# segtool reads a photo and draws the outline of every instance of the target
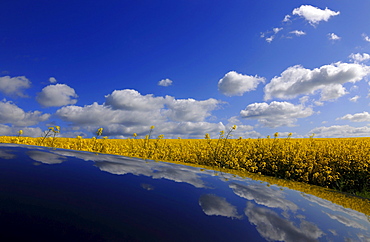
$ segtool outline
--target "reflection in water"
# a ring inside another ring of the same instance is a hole
[[[142,189],[143,187],[144,189],[149,191],[154,190],[154,186],[153,186],[149,184],[143,183],[141,185]]]
[[[250,222],[255,225],[257,229],[261,236],[268,240],[285,241],[290,241],[294,242],[299,241],[315,241],[324,234],[315,224],[302,220],[298,228],[290,221],[281,217],[275,212],[270,209],[253,205],[251,202],[248,202],[245,210],[245,214]]]
[[[331,219],[336,220],[341,223],[349,227],[357,228],[361,229],[366,230],[366,228],[355,221],[351,219],[341,215],[337,215],[329,213],[323,212],[328,215]]]
[[[205,194],[201,196],[199,200],[199,204],[202,208],[204,213],[207,215],[211,216],[212,215],[229,217],[230,218],[238,218],[238,219],[242,218],[242,215],[238,215],[236,207],[227,202],[225,198],[217,196],[213,194]]]
[[[138,159],[119,156],[62,150],[58,149],[54,150],[33,147],[29,148],[13,148],[7,145],[5,149],[0,150],[0,164],[10,160],[10,164],[21,156],[23,150],[32,160],[48,164],[61,164],[60,167],[71,166],[79,162],[64,162],[70,157],[86,161],[93,161],[95,166],[105,173],[101,173],[98,169],[91,169],[112,178],[119,180],[135,176],[122,176],[128,174],[147,177],[132,187],[141,187],[137,193],[143,193],[147,196],[155,196],[154,204],[167,202],[163,197],[169,199],[174,207],[171,211],[176,213],[179,209],[175,202],[177,198],[172,196],[181,196],[181,206],[195,207],[199,210],[188,210],[213,221],[232,221],[253,230],[266,240],[297,241],[337,241],[343,238],[349,240],[370,241],[370,225],[369,218],[364,214],[338,205],[318,197],[288,189],[281,190],[276,186],[267,186],[251,179],[247,179],[229,174],[221,176],[214,176],[214,171],[187,166],[161,162],[145,161]],[[168,193],[167,187],[179,187],[180,182],[192,185],[183,190],[172,190],[172,193]],[[106,190],[113,190],[118,194],[124,187],[113,186]],[[146,178],[157,179],[154,187],[154,181]],[[40,168],[34,167],[41,173]],[[143,189],[154,192],[148,192],[141,190]],[[162,196],[158,195],[167,192]],[[123,175],[119,177],[114,175]]]
[[[95,166],[97,166],[100,170],[108,172],[112,174],[121,175],[127,174],[142,175],[154,178],[155,179],[159,179],[163,178],[177,182],[182,182],[190,184],[198,188],[206,187],[203,181],[196,172],[200,170],[197,168],[185,166],[173,167],[173,165],[169,163],[159,162],[150,162],[143,164],[145,162],[143,160],[134,158],[128,158],[120,156],[108,155],[96,155],[92,153],[86,153],[88,152],[81,153],[65,151],[62,152],[58,151],[58,154],[79,158],[85,160],[90,160],[95,162]]]
[[[66,160],[66,157],[60,155],[42,151],[36,150],[29,150],[31,151],[27,151],[27,153],[31,159],[41,162],[45,164],[57,164],[61,163]]]
[[[9,152],[5,150],[0,150],[0,158],[5,159],[14,159],[16,156],[10,152]]]
[[[274,208],[279,208],[285,211],[289,210],[294,211],[298,210],[298,206],[294,203],[286,199],[283,191],[279,189],[274,189],[265,185],[255,184],[241,185],[237,183],[232,183],[228,186],[234,191],[234,193],[241,197],[245,198],[248,200],[254,200],[258,204],[263,205],[267,207]]]

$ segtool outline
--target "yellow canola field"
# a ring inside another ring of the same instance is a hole
[[[103,153],[178,163],[184,163],[195,166],[207,167],[240,175],[250,172],[270,176],[272,180],[266,182],[290,187],[319,196],[345,206],[370,215],[370,203],[368,199],[353,200],[349,197],[340,193],[322,197],[325,192],[316,188],[302,186],[298,188],[287,181],[276,179],[272,177],[302,182],[347,192],[354,194],[369,196],[370,189],[370,138],[319,138],[297,139],[286,138],[246,139],[163,139],[162,135],[155,139],[113,139],[101,138],[84,139],[80,137],[76,138],[66,138],[54,137],[40,138],[0,136],[0,143],[15,143]]]
[[[325,139],[319,138],[297,139],[284,138],[248,139],[163,139],[162,135],[155,139],[98,139],[68,138],[50,137],[46,138],[12,137],[1,136],[0,142],[7,143],[19,143],[88,151],[105,153],[163,161],[188,163],[250,172],[322,186],[352,193],[359,192],[370,192],[370,138],[329,138]]]

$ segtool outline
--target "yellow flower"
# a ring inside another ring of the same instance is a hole
[[[205,135],[205,139],[210,139],[210,136],[207,132]]]
[[[133,137],[137,137],[137,134],[135,133],[133,133]]]
[[[23,130],[19,130],[18,132],[19,136],[23,134]]]
[[[150,129],[154,129],[155,127],[156,126],[151,126]]]
[[[237,126],[235,125],[233,125],[232,128],[234,130],[236,130]]]
[[[103,131],[103,128],[99,128],[96,133],[98,135],[96,136],[101,136]]]

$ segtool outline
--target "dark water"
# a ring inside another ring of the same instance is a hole
[[[370,241],[370,225],[369,218],[361,213],[308,194],[275,186],[269,186],[265,183],[226,174],[216,175],[214,171],[181,165],[135,159],[117,156],[65,150],[7,144],[0,144],[0,216],[1,222],[0,241],[98,241],[294,241]]]

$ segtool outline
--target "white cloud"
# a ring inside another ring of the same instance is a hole
[[[350,82],[354,83],[361,80],[370,73],[370,66],[361,65],[356,63],[343,63],[339,62],[332,64],[323,66],[312,70],[303,68],[302,66],[298,65],[290,67],[283,71],[279,77],[274,77],[264,88],[266,101],[275,97],[282,99],[291,99],[301,94],[312,94],[318,90],[325,90],[327,91],[333,89],[339,90],[337,86],[334,87],[330,85],[349,83]]]
[[[304,31],[298,30],[293,30],[295,31],[291,31],[290,33],[295,34],[297,36],[307,35],[306,34]]]
[[[43,132],[42,131],[39,127],[33,128],[35,127],[21,127],[23,128],[17,127],[11,127],[7,125],[0,124],[0,135],[4,135],[9,136],[14,135],[12,136],[18,135],[18,131],[22,128],[23,132],[22,136],[27,137],[39,137],[41,136]]]
[[[318,137],[369,137],[370,135],[370,127],[368,126],[358,127],[354,127],[347,125],[333,125],[335,126],[323,127],[317,127],[311,130],[308,134],[312,134],[313,133]]]
[[[242,118],[253,119],[257,119],[259,123],[263,124],[265,126],[272,128],[283,126],[294,126],[294,124],[297,120],[297,118],[304,118],[309,116],[313,114],[313,110],[310,108],[306,108],[301,105],[294,105],[288,102],[278,102],[274,101],[269,104],[265,103],[256,103],[248,105],[245,110],[241,110],[240,114]]]
[[[3,76],[5,77],[0,77],[0,92],[4,93],[6,95],[13,95],[21,97],[26,97],[25,93],[24,95],[23,93],[24,89],[26,89],[30,87],[31,83],[25,76],[12,77],[8,76]]]
[[[270,36],[272,37],[268,37],[264,40],[266,40],[266,42],[271,43],[273,40],[275,36]]]
[[[329,33],[328,36],[329,39],[332,40],[339,40],[342,38],[333,33]]]
[[[275,27],[277,28],[273,28],[273,31],[275,34],[281,31],[283,28],[279,28]]]
[[[361,54],[359,53],[355,53],[357,54],[352,53],[349,57],[353,62],[358,63],[366,61],[370,59],[370,55],[366,53]]]
[[[110,106],[100,105],[96,102],[91,105],[86,105],[83,107],[72,105],[63,107],[57,110],[56,114],[62,119],[77,125],[96,125],[100,126],[112,124],[122,124],[130,126],[141,125],[151,125],[152,122],[158,122],[158,120],[164,121],[165,119],[160,116],[159,110],[153,110],[153,112],[147,112],[132,110],[118,110],[112,109]]]
[[[349,98],[349,101],[353,102],[357,102],[357,100],[361,97],[357,95],[351,98]]]
[[[291,17],[290,15],[285,15],[284,20],[283,18],[283,22],[289,22]]]
[[[370,42],[370,37],[364,33],[362,35],[363,39],[367,42]]]
[[[254,90],[257,88],[258,84],[265,81],[265,79],[261,77],[255,76],[251,76],[240,74],[234,71],[230,71],[221,79],[219,80],[218,84],[218,88],[221,93],[227,96],[241,96],[246,92]]]
[[[192,99],[176,99],[170,96],[162,97],[156,97],[151,94],[147,95],[141,95],[138,91],[126,89],[124,90],[115,90],[113,93],[106,96],[106,103],[102,105],[95,103],[81,107],[73,105],[62,107],[55,113],[63,120],[69,122],[77,126],[81,125],[92,131],[99,126],[104,128],[105,135],[126,135],[130,136],[134,133],[141,134],[147,134],[150,126],[155,124],[157,132],[174,135],[178,134],[191,135],[203,135],[208,132],[218,132],[225,129],[223,124],[208,123],[204,120],[210,116],[212,111],[217,108],[223,102],[211,98],[206,100],[200,101]]]
[[[349,114],[346,115],[342,117],[336,119],[339,120],[348,120],[352,122],[370,122],[370,114],[368,112],[364,111],[363,113],[357,113],[353,115]]]
[[[331,100],[331,101],[335,100],[344,95],[348,93],[344,87],[340,84],[332,84],[322,88],[320,101],[326,101]]]
[[[47,120],[50,116],[50,114],[43,114],[39,111],[30,112],[26,112],[11,102],[1,101],[0,104],[0,123],[5,124],[10,124],[14,126],[30,126],[38,124],[40,122]]]
[[[55,85],[49,85],[44,88],[43,88],[41,92],[37,94],[36,100],[42,105],[46,107],[56,107],[63,106],[71,104],[74,104],[78,101],[75,99],[73,99],[78,97],[74,89],[64,84],[57,84]]]
[[[106,100],[106,105],[110,105],[114,109],[126,110],[147,111],[163,108],[166,101],[164,97],[154,97],[153,94],[141,95],[138,91],[130,89],[126,89],[122,90],[115,90],[110,94],[105,96]]]
[[[50,83],[56,83],[57,81],[54,77],[50,77],[49,80]]]
[[[328,21],[330,17],[335,16],[340,14],[340,11],[336,12],[331,10],[327,8],[324,10],[318,8],[310,5],[303,5],[298,8],[295,8],[292,13],[293,15],[297,15],[304,18],[306,20],[312,25],[318,24],[321,21]]]
[[[225,130],[225,127],[222,122],[217,123],[201,122],[181,122],[177,123],[173,122],[168,122],[166,123],[157,125],[158,127],[161,131],[160,132],[175,136],[182,135],[188,136],[189,135],[193,137],[203,138],[206,133],[209,133],[211,136],[214,135],[214,138],[221,130]]]
[[[172,85],[172,83],[173,81],[167,78],[168,79],[164,79],[158,82],[158,85],[161,86],[165,86],[166,87]]]
[[[167,100],[168,100],[167,104],[168,110],[164,111],[167,117],[174,121],[185,121],[200,122],[205,120],[205,118],[211,115],[210,112],[218,107],[219,101],[215,99],[211,98],[203,101],[199,101],[192,99],[178,99],[170,98],[169,99],[167,95]]]

